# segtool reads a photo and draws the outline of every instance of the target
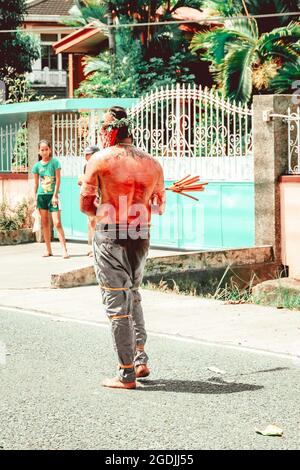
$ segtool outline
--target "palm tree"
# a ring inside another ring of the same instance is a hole
[[[276,93],[287,93],[287,92],[291,93],[295,92],[295,89],[299,89],[300,81],[300,58],[296,63],[288,64],[284,66],[280,69],[275,77],[271,80],[270,85],[270,90]]]
[[[253,88],[261,92],[267,90],[270,82],[276,75],[282,66],[297,63],[299,56],[300,24],[292,22],[288,26],[275,29],[268,33],[259,34],[258,25],[256,19],[233,19],[225,21],[224,27],[207,32],[199,33],[194,36],[191,45],[193,51],[204,51],[201,58],[211,63],[210,69],[218,86],[226,97],[245,103],[251,99]]]
[[[272,31],[275,28],[286,26],[293,20],[296,20],[300,17],[294,16],[290,16],[288,12],[295,12],[299,10],[300,4],[300,0],[229,0],[225,2],[222,0],[204,0],[202,6],[204,8],[209,8],[212,14],[221,16],[230,17],[237,15],[247,15],[278,14],[285,14],[282,16],[276,16],[265,18],[258,18],[257,20],[260,33]]]

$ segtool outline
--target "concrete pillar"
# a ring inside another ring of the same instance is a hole
[[[45,139],[52,143],[52,113],[46,112],[44,113],[29,113],[27,118],[28,140],[28,160],[29,178],[33,178],[31,171],[33,166],[38,160],[38,147],[40,140]]]
[[[280,208],[280,196],[278,180],[279,176],[287,172],[288,164],[288,136],[287,125],[282,118],[272,118],[268,121],[264,120],[263,116],[269,112],[279,114],[286,114],[289,107],[293,110],[296,107],[292,99],[294,95],[255,95],[253,102],[254,107],[253,126],[254,176],[255,186],[255,239],[257,246],[266,245],[272,245],[274,250],[275,261],[281,262],[281,231]]]

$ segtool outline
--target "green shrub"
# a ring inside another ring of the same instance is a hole
[[[32,228],[32,217],[31,217],[34,207],[33,201],[30,199],[28,200],[24,199],[23,201],[13,208],[9,205],[7,201],[3,201],[0,205],[0,231],[9,231],[27,228]]]

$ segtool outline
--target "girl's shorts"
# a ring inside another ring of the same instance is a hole
[[[37,196],[37,208],[40,209],[47,210],[50,212],[55,212],[59,211],[59,206],[53,206],[52,203],[53,194],[41,194]]]

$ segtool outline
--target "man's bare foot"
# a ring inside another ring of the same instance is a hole
[[[135,367],[136,377],[137,378],[144,378],[149,376],[150,374],[150,370],[147,366],[146,364],[141,364]]]
[[[42,257],[47,257],[54,256],[52,255],[54,254],[50,253],[47,252],[43,254]]]
[[[70,257],[67,252],[63,254],[63,259],[69,259]]]
[[[135,389],[136,387],[136,383],[135,381],[131,382],[123,382],[117,377],[115,377],[111,379],[105,379],[102,384],[105,387],[123,389]]]

